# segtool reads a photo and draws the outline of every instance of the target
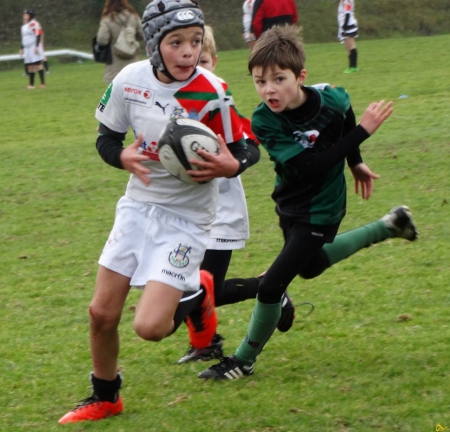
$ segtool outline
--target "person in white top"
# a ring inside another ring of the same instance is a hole
[[[252,21],[253,8],[255,0],[245,0],[243,4],[243,37],[248,46],[251,52],[256,41],[256,36],[252,33],[251,29]]]
[[[339,3],[337,16],[339,28],[338,33],[338,38],[340,42],[344,44],[348,53],[349,63],[349,67],[343,71],[345,73],[349,73],[358,72],[359,70],[357,66],[357,51],[355,38],[358,37],[358,23],[355,17],[354,12],[355,5],[353,0],[339,0]]]
[[[23,24],[21,28],[21,48],[19,52],[20,56],[23,56],[29,78],[29,82],[28,89],[34,89],[35,72],[38,72],[41,80],[40,88],[45,88],[45,83],[44,72],[42,64],[44,57],[43,45],[42,44],[43,32],[39,23],[35,18],[35,11],[32,9],[26,9],[23,13]]]
[[[218,177],[238,177],[251,163],[245,144],[242,123],[235,109],[232,95],[214,74],[197,66],[201,51],[204,31],[203,14],[196,2],[189,0],[154,0],[147,7],[143,15],[142,25],[150,59],[128,65],[116,76],[105,92],[94,115],[100,123],[96,147],[104,161],[115,167],[128,170],[131,174],[124,195],[117,204],[115,222],[100,258],[95,290],[90,306],[90,341],[93,370],[91,377],[93,393],[73,410],[59,419],[61,424],[106,418],[123,412],[123,403],[119,392],[122,380],[117,368],[119,345],[118,327],[126,298],[132,286],[144,288],[135,310],[134,331],[144,340],[159,341],[175,331],[201,296],[207,311],[207,325],[202,336],[208,344],[215,334],[217,319],[214,308],[214,290],[212,276],[200,268],[210,237],[211,225],[215,219],[219,188]],[[158,138],[163,128],[173,119],[195,117],[218,135],[220,154],[215,156],[199,149],[198,154],[206,160],[195,162],[202,170],[187,171],[198,184],[185,183],[170,175],[160,162],[158,152]],[[136,139],[129,147],[123,148],[126,133],[131,128]]]

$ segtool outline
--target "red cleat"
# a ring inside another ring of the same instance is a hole
[[[82,401],[76,408],[75,408],[59,419],[58,423],[63,424],[79,422],[100,420],[117,415],[123,412],[123,402],[120,396],[118,398],[116,402],[101,401],[92,396]]]
[[[215,309],[214,283],[212,274],[204,270],[200,270],[200,279],[201,285],[205,291],[205,297],[200,307],[192,312],[186,319],[186,323],[188,328],[189,337],[191,346],[196,349],[201,349],[209,346],[216,332],[218,321]]]

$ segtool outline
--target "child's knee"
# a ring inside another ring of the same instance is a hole
[[[89,308],[90,322],[91,327],[96,331],[108,331],[117,327],[120,321],[120,314],[116,315],[108,311],[105,311],[105,309],[99,308],[92,304],[91,304]]]
[[[134,329],[137,335],[143,339],[149,341],[153,341],[157,342],[163,339],[169,335],[173,326],[173,320],[170,320],[170,322],[156,322],[146,319],[147,320],[135,318],[134,325]]]
[[[300,277],[307,280],[310,279],[312,279],[320,275],[322,271],[320,271],[315,268],[309,268],[301,271],[299,274]]]

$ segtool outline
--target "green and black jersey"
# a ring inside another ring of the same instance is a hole
[[[355,116],[350,104],[350,99],[345,89],[325,84],[311,87],[302,87],[307,96],[306,102],[294,110],[275,114],[263,102],[258,106],[252,117],[252,129],[274,163],[276,174],[275,188],[272,197],[276,203],[276,211],[279,216],[310,224],[321,225],[333,225],[340,222],[345,215],[346,203],[346,187],[344,174],[345,158],[350,166],[354,166],[363,161],[359,152],[359,145],[370,136],[361,126],[356,126]]]

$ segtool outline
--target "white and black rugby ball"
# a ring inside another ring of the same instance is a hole
[[[182,181],[191,184],[200,184],[200,182],[193,181],[191,176],[187,174],[186,170],[197,170],[201,169],[195,165],[190,165],[189,160],[194,159],[202,160],[201,156],[197,155],[197,150],[201,149],[216,155],[218,155],[220,149],[216,134],[208,127],[197,120],[180,118],[168,123],[159,136],[158,145],[158,152],[160,161],[170,174]]]

